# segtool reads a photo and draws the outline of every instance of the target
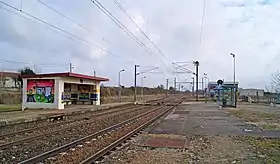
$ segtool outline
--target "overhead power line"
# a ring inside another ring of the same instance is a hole
[[[156,57],[155,53],[153,52],[140,40],[123,24],[109,11],[99,2],[96,0],[89,0],[99,9],[107,16],[119,27],[124,31],[125,31],[127,35],[128,35],[138,44],[149,54],[152,56]],[[165,65],[167,67],[168,67],[162,60],[161,63]]]
[[[178,64],[174,62],[172,63],[176,66],[175,69],[180,69],[181,71],[185,71],[181,73],[194,73],[194,72]]]
[[[149,37],[141,28],[136,22],[128,13],[124,8],[117,0],[113,0],[116,5],[129,19],[139,30],[149,41],[158,51],[160,54],[168,60],[164,53],[160,50],[160,48],[153,42],[155,41],[152,41]]]
[[[0,59],[0,62],[12,63],[19,64],[35,64],[33,63],[30,61],[31,62],[25,61],[16,61],[12,60]],[[66,64],[62,63],[37,63],[36,61],[36,65],[45,66],[68,66],[68,64],[64,63]]]
[[[145,50],[148,54],[152,56],[157,57],[154,52],[153,52],[140,40],[123,24],[109,11],[99,2],[96,0],[90,0],[93,4],[107,16],[120,28],[128,35],[138,44],[139,44],[141,48]],[[160,58],[160,61],[162,64],[168,68],[169,68],[167,64],[165,64]],[[166,75],[165,72],[164,74]]]
[[[63,33],[64,34],[71,36],[72,38],[78,40],[82,43],[91,47],[98,48],[98,49],[107,53],[114,56],[118,56],[112,52],[109,51],[105,49],[104,48],[90,42],[82,38],[81,38],[78,36],[60,28],[46,21],[39,18],[17,8],[2,1],[0,1],[0,3],[18,12],[20,12],[27,16],[32,18],[38,21],[55,29]],[[28,18],[27,20],[29,20]]]
[[[96,0],[90,0],[93,4],[107,16],[118,26],[123,30],[138,44],[149,54],[152,56],[156,56],[151,50],[146,47],[146,45],[135,36],[131,31],[127,29],[125,25],[124,25],[109,11],[100,3]]]
[[[206,0],[203,0],[203,4],[202,13],[201,21],[200,36],[199,41],[199,45],[198,49],[199,47],[199,53],[201,49],[202,40],[203,32],[204,25],[204,21],[206,6]]]
[[[16,64],[30,64],[30,62],[17,61],[13,61],[2,59],[0,59],[0,62],[15,63]]]
[[[83,29],[88,32],[92,34],[96,34],[97,33],[92,30],[88,28],[83,25],[82,25],[73,19],[72,19],[56,9],[52,7],[44,2],[40,0],[37,0],[37,2],[43,5],[49,9],[53,11],[59,15],[63,17],[69,21]],[[102,41],[106,42],[107,43],[111,44],[111,42],[103,37],[102,35],[101,37]]]

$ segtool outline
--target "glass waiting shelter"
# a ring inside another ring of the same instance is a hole
[[[236,81],[235,86],[233,82],[226,82],[221,85],[218,85],[217,82],[211,82],[208,84],[208,88],[210,99],[216,101],[224,107],[236,107],[237,101],[237,96],[238,84]]]

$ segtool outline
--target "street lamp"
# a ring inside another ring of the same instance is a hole
[[[204,72],[205,84],[205,90],[206,88],[205,92],[206,96],[205,94],[206,98],[206,102],[208,102],[208,100],[210,93],[209,95],[209,90],[208,85],[210,81],[208,77],[206,76],[209,74],[205,73]]]
[[[118,95],[120,103],[121,101],[121,72],[122,72],[126,71],[123,69],[119,71],[118,82],[119,90]]]
[[[143,76],[141,80],[141,96],[143,101],[144,96],[142,95],[144,95],[144,91],[143,82],[145,78],[148,78],[145,76]]]
[[[209,81],[208,76],[207,78],[207,73],[204,73],[205,84],[205,88],[207,88]],[[208,82],[207,84],[207,80],[208,78]]]
[[[233,100],[234,102],[234,106],[236,106],[236,91],[235,78],[235,54],[231,53],[230,54],[233,58],[233,65],[234,63],[233,68],[234,66],[233,75],[233,79],[234,81],[233,80],[234,88],[234,96]]]
[[[192,95],[194,98],[194,84],[195,86],[194,81],[194,77],[192,77]]]
[[[135,65],[135,66],[134,70],[135,68],[134,76],[134,102],[138,101],[137,100],[137,95],[136,97],[137,91],[136,87],[137,83],[137,75],[140,75],[138,74],[137,73],[137,67],[141,67],[139,65]]]

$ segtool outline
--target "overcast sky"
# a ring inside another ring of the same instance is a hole
[[[149,54],[101,11],[90,0],[40,0],[88,29],[87,30],[70,21],[41,4],[36,0],[22,0],[22,5],[20,0],[0,0],[9,4],[79,37],[79,40],[71,38],[71,36],[62,33],[58,30],[41,23],[0,3],[0,70],[16,70],[25,66],[35,67],[37,72],[45,73],[52,72],[68,72],[70,61],[74,66],[74,72],[86,74],[93,74],[94,69],[98,76],[109,77],[110,81],[105,85],[117,85],[118,73],[121,69],[127,70],[122,73],[122,84],[129,86],[133,85],[133,78],[134,64],[140,64],[139,72],[144,71],[157,66],[161,67],[154,73],[146,74],[145,85],[154,86],[164,84],[167,77],[171,82],[174,76],[172,62],[189,62],[187,68],[193,70],[192,61],[200,60],[200,79],[205,71],[212,82],[220,78],[226,81],[233,81],[233,58],[229,55],[231,51],[236,54],[236,78],[242,88],[264,88],[272,73],[276,72],[279,68],[280,58],[280,34],[279,30],[280,10],[280,1],[274,0],[206,0],[202,40],[199,47],[200,39],[201,21],[203,6],[203,0],[122,0],[118,0],[128,13],[154,42],[164,54],[159,53],[137,28],[115,4],[113,0],[100,0],[101,3],[153,52],[156,56]],[[177,76],[179,81],[190,80],[191,74],[181,74]],[[93,46],[93,44],[101,47],[105,50],[114,53],[115,56]],[[15,61],[19,63],[7,62],[2,60]],[[15,15],[9,11],[16,13],[22,16]]]

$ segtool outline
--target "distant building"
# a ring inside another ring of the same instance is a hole
[[[262,89],[239,89],[239,96],[256,97],[256,96],[263,97],[264,95],[264,90]]]
[[[20,73],[14,72],[0,72],[0,87],[3,88],[19,88],[20,86],[20,84],[17,79],[19,78],[17,77],[21,74]]]

